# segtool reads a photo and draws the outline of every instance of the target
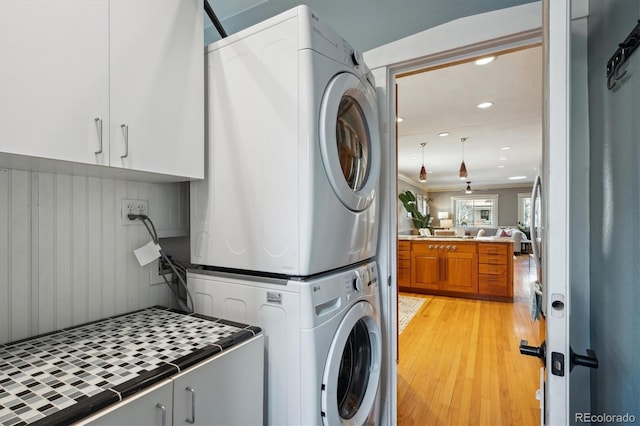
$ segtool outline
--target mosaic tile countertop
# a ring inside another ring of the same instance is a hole
[[[6,344],[0,346],[0,425],[11,426],[30,424],[68,424],[90,415],[188,367],[204,360],[260,333],[260,328],[196,314],[186,314],[168,308],[153,307],[138,311]]]

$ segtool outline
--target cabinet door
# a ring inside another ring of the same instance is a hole
[[[195,178],[204,178],[204,69],[203,0],[112,0],[110,12],[111,42],[110,46],[111,118],[111,166]]]
[[[109,61],[108,0],[81,1],[1,0],[0,5],[0,151],[10,153],[95,164],[108,164],[109,114],[109,88],[108,83]],[[102,138],[105,142],[104,149],[100,154],[100,124],[95,118],[102,118]]]
[[[173,384],[171,380],[167,380],[125,400],[122,402],[78,423],[78,425],[84,425],[86,424],[94,426],[106,425],[135,425],[139,426],[154,425],[161,426],[170,425],[172,421],[172,408]]]
[[[439,290],[439,285],[441,278],[441,258],[437,252],[412,252],[411,271],[411,287]]]
[[[477,278],[478,269],[477,256],[475,253],[453,252],[448,252],[443,255],[444,265],[444,273],[442,290],[470,293],[478,293],[478,282]]]
[[[264,343],[263,336],[258,336],[184,372],[174,378],[174,425],[263,425],[264,353]]]

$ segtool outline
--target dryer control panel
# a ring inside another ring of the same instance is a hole
[[[372,299],[376,297],[378,282],[377,264],[373,261],[353,268],[313,279],[305,283],[301,283],[301,306],[313,306],[313,312],[302,313],[302,328],[311,328],[322,322],[351,305],[356,299]]]

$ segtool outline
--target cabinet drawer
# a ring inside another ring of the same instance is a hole
[[[494,275],[480,274],[478,278],[479,278],[478,287],[480,294],[491,295],[505,296],[509,296],[509,291],[507,283],[507,279],[506,275]]]
[[[398,263],[398,268],[400,269],[407,268],[405,269],[410,269],[411,265],[411,261],[410,258],[406,258],[408,259],[400,259]]]
[[[411,285],[411,272],[410,268],[399,268],[398,271],[397,282],[398,286],[405,287],[410,287]]]
[[[498,244],[484,243],[480,243],[477,251],[481,254],[502,254],[507,255],[508,244]]]
[[[482,264],[486,264],[497,265],[495,264],[506,265],[507,263],[507,256],[503,255],[495,254],[491,254],[481,253],[479,256],[479,263]]]
[[[399,251],[398,253],[398,257],[399,261],[406,260],[410,260],[411,256],[411,252],[409,251]]]
[[[503,275],[506,277],[507,271],[507,265],[497,265],[483,264],[479,264],[479,272],[480,274]]]
[[[398,241],[398,251],[410,251],[411,249],[411,242],[409,241]]]

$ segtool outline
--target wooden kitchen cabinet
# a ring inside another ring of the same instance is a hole
[[[407,287],[411,285],[411,241],[398,241],[398,269],[397,280],[398,286]]]
[[[510,254],[512,251],[510,245],[502,244],[491,244],[487,243],[479,246],[479,291],[483,294],[513,298],[513,287],[512,283],[513,271],[513,263]]]
[[[411,254],[411,287],[434,290],[473,293],[477,293],[477,264],[476,245],[472,243],[413,242]]]
[[[482,241],[436,240],[399,241],[398,260],[398,282],[401,290],[443,295],[508,301],[513,299],[513,263],[509,254],[513,252],[513,244],[508,242],[490,243]],[[408,283],[401,279],[403,273],[402,260],[408,244],[410,248],[410,279]]]
[[[113,0],[77,1],[1,0],[0,5],[0,156],[1,166],[75,174],[75,164],[108,166],[113,168],[171,176],[176,180],[204,178],[204,105],[203,0]],[[102,176],[106,173],[99,168],[82,168],[81,173]],[[53,165],[40,159],[64,161]]]

